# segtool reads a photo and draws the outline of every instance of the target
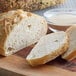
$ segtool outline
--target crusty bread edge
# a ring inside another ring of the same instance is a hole
[[[26,60],[28,63],[29,64],[32,66],[36,66],[44,64],[49,61],[53,60],[54,59],[65,52],[66,52],[69,46],[69,38],[68,35],[66,41],[63,46],[58,49],[54,52],[53,51],[53,55],[50,54],[45,56],[41,58],[29,60],[26,58]],[[56,51],[57,51],[57,52],[56,53]]]
[[[16,52],[11,52],[10,54],[6,54],[4,47],[4,45],[6,41],[8,37],[6,36],[9,36],[10,33],[6,33],[5,31],[4,35],[5,33],[5,37],[3,38],[7,38],[3,40],[5,41],[2,43],[4,44],[0,45],[0,55],[4,56],[8,56],[15,53],[19,51],[18,49]],[[43,17],[30,12],[27,12],[27,15],[32,15],[37,16],[43,19],[46,23],[44,26],[46,27],[45,32],[45,34],[47,34],[48,26],[46,19]],[[24,15],[26,11],[24,11],[20,9],[16,10],[11,10],[18,13],[16,14],[19,14],[24,13]],[[7,14],[9,12],[4,12],[6,13],[1,13],[3,14]],[[13,28],[9,31],[11,32]],[[10,17],[9,17],[10,19],[12,18]],[[7,28],[6,28],[7,30],[9,29]],[[5,27],[4,25],[3,27]],[[3,31],[5,30],[1,30]],[[12,17],[13,17],[13,16],[12,15]],[[8,17],[7,16],[7,18],[8,18]],[[4,19],[3,18],[3,20],[4,20]],[[46,24],[47,24],[47,25],[46,26]],[[4,32],[2,32],[2,33],[3,33]],[[35,43],[34,42],[34,44],[35,44]],[[31,45],[30,44],[30,46],[31,46]],[[26,46],[25,45],[25,47],[26,47]]]
[[[75,49],[71,52],[73,53],[68,54],[70,55],[64,56],[64,55],[63,53],[62,58],[68,61],[70,61],[76,57],[76,49]],[[67,29],[66,31],[67,35],[69,31],[70,32],[73,28],[74,30],[74,26],[76,29],[76,25],[73,25]],[[66,52],[65,53],[66,55]]]
[[[76,48],[74,51],[67,56],[64,56],[63,54],[62,58],[68,61],[69,61],[73,60],[76,56]]]

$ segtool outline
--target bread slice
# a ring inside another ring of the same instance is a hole
[[[28,55],[26,59],[29,64],[33,66],[35,66],[39,65],[44,64],[54,59],[65,52],[68,48],[69,43],[68,40],[69,40],[67,34],[64,32],[63,31],[59,32],[50,34],[47,35],[42,37],[37,44],[32,50],[29,55]]]
[[[25,12],[21,10],[17,10],[15,11],[11,11],[1,14],[0,15],[0,55],[2,55],[7,56],[12,54],[20,50],[21,49],[22,49],[35,43],[43,36],[47,33],[47,24],[46,20],[42,17],[28,12]]]
[[[43,9],[51,6],[56,6],[54,5],[60,4],[64,2],[64,0],[0,0],[0,11],[2,11],[2,12],[16,9],[22,9],[26,11],[31,11]]]
[[[75,58],[76,58],[76,25],[73,26],[68,29],[66,30],[68,31],[66,31],[69,36],[70,40],[69,43],[70,41],[70,45],[68,51],[67,51],[62,55],[62,59],[63,58],[69,61],[70,61]]]

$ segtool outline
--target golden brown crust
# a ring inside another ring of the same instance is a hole
[[[67,35],[67,39],[64,45],[51,54],[48,55],[41,58],[29,60],[26,59],[28,63],[32,66],[37,66],[38,65],[45,64],[45,63],[54,59],[65,52],[66,52],[69,46],[69,37]]]
[[[64,52],[66,53],[62,55],[62,58],[68,61],[70,61],[76,57],[76,49],[73,49],[72,52],[71,51],[68,55],[64,55],[68,53]],[[73,25],[66,30],[66,33],[69,34],[71,33],[71,31],[75,30],[76,26],[76,24],[74,25]]]
[[[47,23],[46,23],[46,20],[43,17],[38,16],[29,12],[25,12],[21,10],[17,10],[15,11],[16,10],[9,11],[1,14],[0,14],[0,54],[6,56],[10,55],[10,53],[9,54],[6,54],[6,48],[8,50],[6,45],[8,45],[8,44],[6,44],[8,42],[9,37],[11,34],[10,33],[11,33],[11,31],[14,29],[15,26],[17,26],[17,25],[21,25],[22,21],[24,25],[24,22],[23,22],[25,18],[25,21],[26,21],[26,19],[30,18],[32,16],[32,19],[34,17],[36,18],[37,17],[39,20],[42,20],[42,22],[39,23],[45,23],[44,25],[45,25],[45,28],[44,27],[42,27],[45,31],[42,34],[44,35],[44,34],[46,34],[47,31]],[[30,25],[27,26],[30,28]],[[41,37],[41,35],[39,37]],[[37,39],[35,39],[37,41]],[[27,42],[26,45],[27,45]],[[11,48],[8,48],[11,49]],[[11,53],[12,54],[13,52]],[[33,42],[32,43],[33,44]],[[30,44],[31,45],[31,43]],[[39,27],[40,28],[40,27]],[[46,28],[46,29],[45,28]],[[25,46],[26,47],[26,46]]]
[[[0,11],[2,11],[2,12],[16,9],[22,9],[28,11],[32,11],[41,9],[52,6],[59,4],[64,2],[64,0],[0,0]]]
[[[68,55],[69,56],[63,57],[63,58],[69,61],[70,61],[76,57],[76,50],[74,51]]]
[[[19,11],[15,11],[13,15],[10,16],[9,14],[7,17],[8,12],[1,14],[0,15],[1,19],[0,17],[0,49],[5,50],[3,49],[4,43],[6,41],[7,37],[14,27],[14,24],[17,24],[22,18],[21,14],[20,16],[20,11],[18,10]]]

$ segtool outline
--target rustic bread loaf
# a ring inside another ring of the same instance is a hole
[[[35,43],[43,36],[47,33],[47,24],[46,20],[42,17],[28,12],[25,12],[21,10],[18,10],[14,11],[10,11],[6,13],[0,14],[0,55],[2,55],[7,56],[12,54],[20,50],[21,49],[22,49]]]
[[[27,11],[32,11],[41,9],[52,6],[59,4],[64,2],[64,0],[0,0],[0,11],[4,12],[5,11],[13,10],[18,9],[23,9]]]
[[[59,32],[50,34],[47,35],[42,37],[37,44],[32,50],[29,55],[28,55],[26,59],[29,64],[33,66],[44,64],[54,59],[65,52],[68,48],[69,43],[68,40],[69,40],[67,34],[64,32]]]
[[[68,29],[66,30],[68,31],[66,31],[69,36],[70,40],[70,42],[69,40],[70,44],[69,49],[62,55],[62,59],[63,58],[69,61],[70,61],[75,58],[76,58],[76,25],[73,26]]]

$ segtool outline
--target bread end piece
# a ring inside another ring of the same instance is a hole
[[[75,57],[76,59],[76,24],[74,25],[73,25],[66,30],[66,32],[69,36],[69,41],[70,39],[69,43],[70,42],[68,50],[62,55],[62,58],[68,61],[70,61],[74,59]]]
[[[42,36],[46,35],[48,27],[47,28],[47,23],[45,19],[45,18],[42,17],[38,15],[28,12],[26,12],[22,10],[14,10],[10,11],[0,14],[0,55],[7,56],[13,54],[26,47],[31,46],[31,45],[36,43]]]

